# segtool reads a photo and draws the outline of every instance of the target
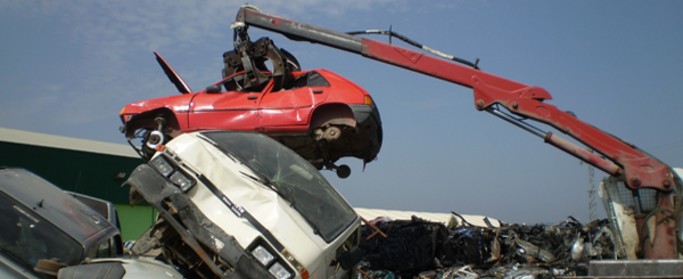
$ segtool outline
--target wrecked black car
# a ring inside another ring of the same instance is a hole
[[[58,267],[80,264],[85,258],[111,257],[120,255],[120,231],[102,216],[72,196],[25,169],[0,168],[0,221],[3,225],[0,235],[0,247],[2,258],[2,272],[9,277],[15,277],[21,274],[49,274],[56,275]]]
[[[48,278],[71,279],[100,278],[116,279],[129,278],[153,278],[163,274],[167,278],[179,279],[183,277],[172,267],[150,258],[130,257],[122,255],[122,246],[117,214],[111,202],[75,193],[66,192],[36,175],[24,169],[0,167],[0,223],[3,227],[0,231],[0,278]]]

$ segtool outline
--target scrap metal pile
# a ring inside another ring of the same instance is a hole
[[[558,276],[581,276],[587,274],[589,260],[600,259],[615,259],[617,252],[614,239],[607,220],[596,220],[584,225],[570,216],[566,221],[551,225],[502,224],[498,226],[480,227],[463,222],[446,226],[442,223],[427,221],[414,216],[411,220],[393,220],[375,219],[363,227],[362,234],[368,240],[361,246],[365,253],[363,260],[357,267],[359,278],[551,278]],[[377,230],[381,231],[386,237],[378,234]]]

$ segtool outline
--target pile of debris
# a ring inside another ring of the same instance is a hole
[[[582,276],[587,274],[589,260],[598,259],[615,259],[617,255],[614,238],[607,220],[596,220],[584,225],[572,217],[555,225],[543,225],[505,224],[483,227],[471,225],[464,220],[458,224],[443,225],[444,223],[427,221],[414,216],[409,220],[391,220],[380,218],[369,221],[362,229],[363,236],[366,240],[362,246],[365,253],[363,260],[358,266],[358,276],[364,278],[527,278],[552,278],[558,276]]]

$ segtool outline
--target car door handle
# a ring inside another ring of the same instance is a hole
[[[254,100],[258,98],[258,96],[256,95],[249,95],[246,97],[250,100]]]

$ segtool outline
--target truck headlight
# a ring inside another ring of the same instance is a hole
[[[153,159],[150,162],[151,165],[165,177],[169,177],[169,176],[174,170],[173,166],[162,156],[158,156]]]
[[[169,179],[177,186],[183,191],[187,191],[188,190],[194,185],[195,181],[179,171],[176,171],[171,175]]]
[[[258,245],[252,252],[252,254],[262,265],[267,266],[274,258],[273,256],[267,249],[260,245]]]
[[[151,160],[149,164],[153,166],[160,174],[167,178],[184,192],[188,190],[196,184],[196,180],[195,180],[179,169],[177,165],[173,162],[170,162],[164,155],[160,155],[155,157]]]
[[[280,279],[287,279],[292,277],[292,275],[289,271],[289,270],[284,267],[278,262],[275,262],[268,270],[275,278]]]
[[[261,237],[257,237],[245,250],[249,251],[254,258],[277,279],[283,278],[284,279],[288,279],[293,278],[296,274],[292,268],[288,266],[286,261],[263,239]],[[301,276],[304,278],[308,278],[308,276]],[[285,251],[285,253],[289,253]]]

